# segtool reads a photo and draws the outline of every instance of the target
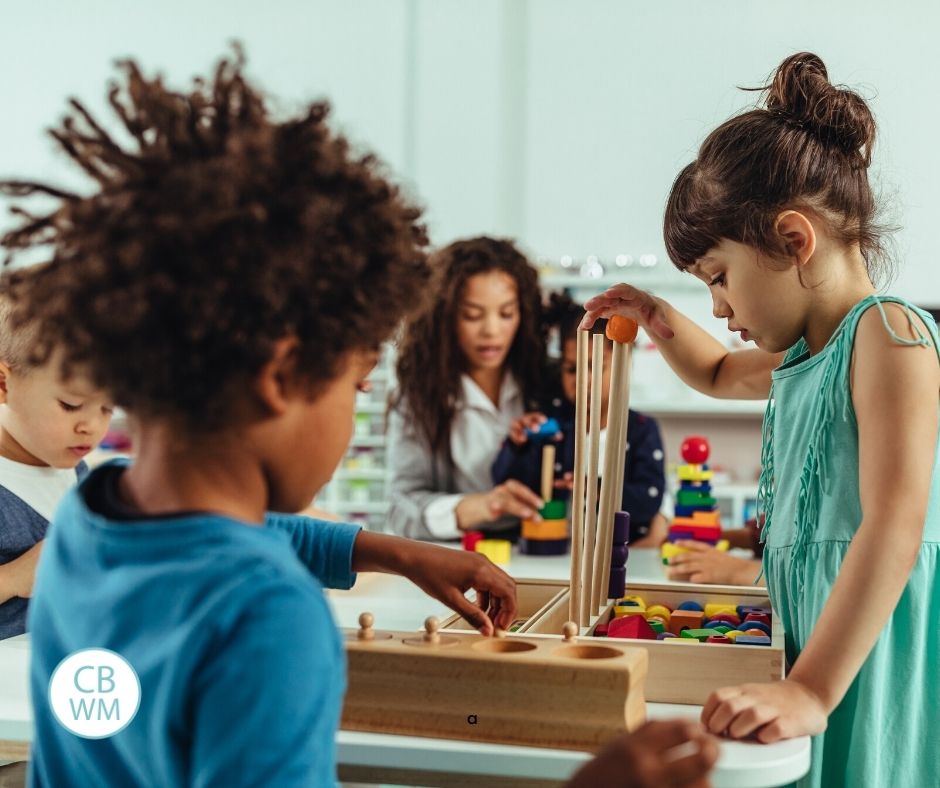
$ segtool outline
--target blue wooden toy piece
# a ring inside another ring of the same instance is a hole
[[[771,646],[771,638],[768,636],[757,636],[741,635],[736,638],[735,643],[738,645],[750,645]]]
[[[548,418],[537,430],[533,430],[527,427],[526,433],[530,436],[542,439],[546,439],[551,438],[561,431],[559,422],[554,418]]]
[[[705,611],[702,605],[696,602],[691,600],[687,600],[679,604],[677,610],[686,610],[700,612]]]
[[[745,632],[752,630],[759,630],[765,633],[769,637],[771,634],[771,628],[761,622],[749,621],[745,621],[736,628],[738,631]]]

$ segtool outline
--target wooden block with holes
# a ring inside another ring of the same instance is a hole
[[[491,637],[438,629],[436,621],[423,632],[383,632],[369,620],[368,632],[346,629],[348,687],[340,725],[343,729],[579,750],[596,750],[616,735],[634,729],[646,719],[643,686],[648,658],[643,650],[596,640],[574,639],[574,625],[568,639],[528,639],[523,636]]]

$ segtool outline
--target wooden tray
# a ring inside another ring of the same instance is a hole
[[[647,701],[702,705],[712,691],[721,687],[748,682],[765,682],[783,679],[785,667],[784,633],[777,614],[772,615],[771,646],[704,644],[690,645],[648,640],[590,637],[597,623],[607,623],[612,616],[612,604],[608,604],[603,611],[584,631],[578,642],[621,643],[644,649],[650,658],[645,692]],[[710,602],[771,607],[766,589],[734,586],[704,586],[697,584],[674,584],[636,583],[629,584],[625,595],[639,595],[650,605],[659,602],[674,607],[685,600],[693,600],[703,605]],[[559,597],[533,621],[529,622],[525,632],[530,636],[547,636],[560,638],[563,625],[568,619],[568,593]]]
[[[343,729],[580,750],[595,750],[620,733],[633,729],[645,720],[643,685],[647,668],[647,652],[624,642],[572,641],[550,638],[529,639],[522,636],[488,638],[475,634],[441,630],[439,643],[428,643],[424,632],[375,632],[372,640],[358,640],[358,630],[346,630],[348,682],[341,723]]]

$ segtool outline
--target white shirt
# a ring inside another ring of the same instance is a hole
[[[27,504],[47,520],[51,520],[59,503],[68,490],[76,484],[77,477],[75,468],[64,469],[29,465],[0,457],[0,484]]]
[[[442,496],[428,505],[424,513],[425,524],[434,537],[441,539],[459,538],[462,532],[458,529],[455,510],[463,495],[488,491],[493,488],[491,467],[508,433],[511,423],[524,414],[524,404],[520,388],[512,375],[506,373],[500,390],[498,406],[494,404],[474,380],[464,373],[461,377],[462,395],[451,426],[450,446],[454,467],[454,481],[459,493]]]

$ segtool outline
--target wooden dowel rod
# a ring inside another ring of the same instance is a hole
[[[585,447],[587,424],[589,331],[577,331],[577,358],[575,416],[575,439],[571,517],[572,523],[569,610],[568,619],[582,626],[580,617],[581,603],[581,567],[582,545],[584,536],[585,492]]]
[[[608,532],[612,532],[613,520],[615,509],[618,455],[617,450],[617,440],[620,430],[619,422],[621,393],[618,388],[618,383],[622,378],[623,356],[623,345],[614,341],[612,355],[611,384],[608,399],[607,422],[607,433],[596,535],[591,605],[593,614],[597,614],[603,601],[607,598],[606,589],[601,586],[605,571],[610,562],[610,550],[606,548]]]
[[[582,594],[579,626],[586,626],[590,624],[594,557],[596,542],[597,505],[598,489],[597,484],[598,472],[600,417],[603,371],[604,339],[603,335],[593,335],[590,404],[589,454],[586,481],[586,500],[584,545],[582,557]]]

